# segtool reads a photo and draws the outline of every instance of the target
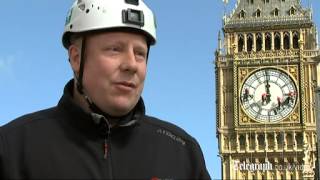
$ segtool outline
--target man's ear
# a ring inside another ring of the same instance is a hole
[[[81,51],[80,47],[75,44],[71,44],[69,47],[68,52],[69,56],[69,60],[74,73],[78,75],[80,67],[80,61]]]

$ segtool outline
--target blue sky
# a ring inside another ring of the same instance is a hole
[[[224,8],[222,0],[176,0],[172,1],[158,0],[144,0],[153,9],[157,17],[158,31],[158,43],[151,50],[148,65],[148,73],[143,94],[148,114],[171,122],[181,127],[198,140],[202,148],[208,169],[213,179],[221,177],[220,159],[217,157],[218,151],[215,120],[215,101],[214,52],[217,46],[217,35],[222,25],[222,19]],[[61,96],[65,83],[73,76],[67,60],[67,54],[61,43],[61,36],[68,8],[72,4],[73,0],[31,0],[25,1],[15,0],[1,2],[2,8],[0,12],[1,21],[0,36],[0,93],[1,97],[0,110],[0,126],[21,115],[56,105]],[[316,0],[309,0],[313,4],[314,12],[314,20],[319,28],[320,15],[316,10],[320,8],[320,2]],[[227,10],[234,8],[235,0],[230,0]],[[308,0],[302,0],[304,4],[308,4]]]

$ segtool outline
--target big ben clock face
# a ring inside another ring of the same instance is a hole
[[[256,121],[261,122],[277,122],[283,119],[289,115],[293,110],[295,106],[298,97],[297,93],[297,89],[295,84],[291,77],[286,73],[278,69],[272,68],[264,68],[266,69],[261,69],[249,75],[249,76],[244,82],[241,88],[240,95],[240,101],[243,109],[249,117]]]

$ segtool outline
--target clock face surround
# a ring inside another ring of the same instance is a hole
[[[247,77],[242,85],[240,93],[240,99],[241,107],[249,117],[256,121],[261,122],[273,123],[278,122],[282,120],[288,116],[293,111],[296,104],[298,95],[297,92],[297,88],[294,82],[290,76],[285,72],[279,69],[273,68],[263,68],[255,71]]]

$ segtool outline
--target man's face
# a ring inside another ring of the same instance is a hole
[[[121,116],[126,114],[132,110],[137,103],[139,99],[143,89],[146,72],[146,66],[148,47],[144,36],[136,34],[123,32],[107,32],[89,36],[87,39],[83,81],[84,90],[87,94],[98,107],[105,112],[113,116]]]

